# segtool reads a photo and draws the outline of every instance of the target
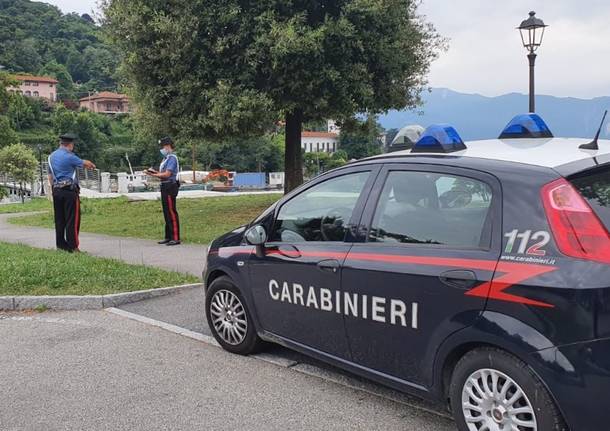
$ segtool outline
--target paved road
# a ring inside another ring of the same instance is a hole
[[[268,345],[263,356],[267,360],[287,365],[295,370],[357,388],[395,400],[406,405],[411,409],[421,409],[435,411],[441,414],[447,414],[442,407],[390,389],[346,372],[298,353],[277,345]],[[203,288],[198,288],[185,291],[179,294],[156,298],[124,305],[118,308],[126,311],[191,330],[195,332],[207,335],[211,335],[205,316],[205,302]]]
[[[0,315],[0,355],[2,362],[0,377],[3,393],[0,399],[0,429],[5,431],[72,430],[286,430],[388,430],[447,431],[455,429],[450,420],[418,410],[406,408],[403,404],[342,386],[255,359],[228,354],[214,347],[102,311],[47,313],[31,315],[14,314]]]
[[[207,247],[194,245],[181,245],[177,247],[169,247],[158,245],[155,241],[116,237],[98,234],[80,233],[80,249],[92,255],[119,259],[132,264],[141,264],[201,276],[203,260]],[[44,228],[30,227],[24,227],[10,224],[6,221],[12,217],[24,216],[24,214],[5,214],[0,216],[0,241],[25,244],[35,247],[53,249],[55,248],[55,235],[53,230]]]

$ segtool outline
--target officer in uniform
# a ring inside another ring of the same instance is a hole
[[[72,134],[64,134],[59,137],[60,143],[59,148],[48,157],[49,173],[49,182],[52,186],[52,190],[56,236],[56,248],[70,252],[78,251],[79,247],[80,213],[79,186],[78,181],[77,168],[95,169],[95,165],[90,161],[81,159],[73,153],[76,136]]]
[[[160,151],[164,158],[163,158],[158,172],[152,169],[147,170],[148,174],[161,179],[161,198],[165,221],[165,238],[158,243],[172,246],[180,244],[180,238],[179,217],[176,208],[176,199],[180,185],[177,177],[179,172],[179,162],[177,157],[174,153],[175,144],[170,137],[165,137],[159,140]]]

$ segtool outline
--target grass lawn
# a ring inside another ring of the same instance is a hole
[[[19,203],[12,204],[4,204],[0,205],[0,214],[13,213],[36,211],[52,210],[52,206],[51,202],[47,199],[43,198],[36,198],[29,201],[27,201],[23,204]]]
[[[191,243],[206,244],[218,236],[240,225],[250,222],[265,209],[281,197],[281,194],[264,194],[192,199],[179,199],[177,204],[180,220],[182,241]],[[129,202],[125,197],[113,199],[82,199],[82,216],[81,231],[120,236],[158,240],[164,238],[164,227],[163,214],[160,201],[147,201]],[[21,225],[53,227],[53,216],[51,210],[49,213],[13,219],[9,222]],[[36,200],[24,205],[10,205],[0,206],[0,213],[51,209],[50,205]]]
[[[196,277],[138,265],[129,265],[116,260],[95,257],[82,253],[72,254],[60,251],[37,249],[21,245],[0,243],[0,296],[25,295],[97,295],[124,292],[192,283],[199,281]]]

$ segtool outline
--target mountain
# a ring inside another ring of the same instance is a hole
[[[0,0],[0,65],[6,70],[10,72],[52,76],[60,80],[58,96],[62,99],[73,99],[86,94],[88,90],[116,89],[116,72],[119,60],[117,53],[104,39],[101,29],[89,15],[64,14],[56,7],[45,3],[26,0]],[[84,93],[78,94],[75,83],[82,85],[78,90]]]
[[[391,111],[379,117],[379,121],[385,129],[400,128],[409,124],[419,124],[425,127],[434,123],[448,123],[455,127],[464,140],[496,138],[504,127],[513,116],[528,111],[528,95],[512,93],[495,97],[488,97],[476,94],[466,94],[443,88],[434,88],[428,93],[423,94],[424,105],[414,111]],[[592,99],[564,98],[541,95],[536,98],[536,111],[545,121],[555,136],[570,137],[593,137],[600,123],[604,110],[610,108],[610,97],[599,97]],[[606,127],[601,136],[606,138],[610,137],[610,128]]]

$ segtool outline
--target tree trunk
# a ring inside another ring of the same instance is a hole
[[[285,182],[284,189],[286,193],[294,189],[303,183],[303,172],[301,150],[301,134],[302,130],[303,114],[301,110],[296,109],[286,115],[285,142]]]

